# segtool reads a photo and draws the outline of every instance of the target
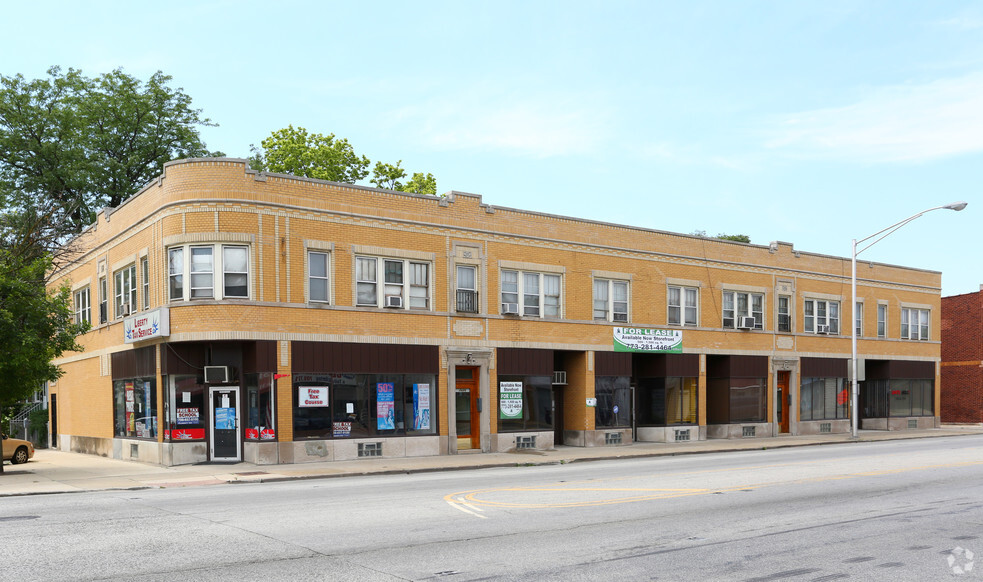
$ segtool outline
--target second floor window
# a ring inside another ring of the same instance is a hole
[[[628,299],[629,285],[627,281],[600,279],[595,279],[593,285],[594,300],[593,315],[594,320],[616,322],[628,322]]]
[[[764,295],[760,293],[754,293],[730,291],[723,291],[723,328],[744,328],[763,329]]]
[[[863,335],[863,303],[857,302],[855,305],[855,313],[854,311],[856,336],[861,338]]]
[[[141,261],[142,294],[143,304],[143,309],[149,309],[150,305],[150,295],[149,288],[150,290],[149,275],[149,261],[145,256]]]
[[[502,313],[520,313],[521,304],[521,315],[532,317],[559,317],[561,305],[561,280],[560,275],[509,270],[503,270],[501,274],[502,304]]]
[[[879,304],[877,308],[877,336],[881,338],[886,337],[887,319],[887,305],[883,304]]]
[[[328,265],[329,256],[327,252],[313,251],[309,251],[308,256],[308,297],[311,302],[321,302],[326,303],[330,302],[329,284],[328,273],[329,272]]]
[[[225,298],[244,299],[249,297],[249,266],[248,247],[240,245],[187,245],[168,248],[168,300],[175,301],[201,299],[221,299]]]
[[[361,306],[430,310],[430,263],[399,259],[388,259],[372,257],[356,257],[356,305]]]
[[[99,306],[100,324],[108,322],[108,297],[107,280],[104,276],[99,279]]]
[[[839,302],[813,299],[806,299],[804,303],[804,330],[806,333],[829,334],[839,334]]]
[[[477,267],[470,265],[457,265],[456,296],[457,311],[464,313],[478,313],[477,288]]]
[[[667,292],[667,323],[670,325],[689,325],[694,326],[698,325],[698,314],[697,303],[698,293],[696,288],[690,287],[669,286]]]
[[[75,292],[74,296],[75,302],[75,323],[79,324],[91,321],[90,304],[90,291],[88,287],[86,287]]]
[[[790,296],[784,295],[780,295],[778,298],[778,332],[791,332],[791,300]]]
[[[114,273],[114,311],[116,319],[126,316],[137,309],[136,265],[130,265]]]
[[[929,328],[930,314],[929,310],[924,309],[902,308],[901,313],[901,338],[915,340],[929,340]]]

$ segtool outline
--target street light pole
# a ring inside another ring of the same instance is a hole
[[[856,323],[857,313],[857,284],[856,267],[857,255],[861,253],[910,222],[931,211],[942,209],[961,211],[967,206],[967,202],[957,202],[924,210],[862,239],[852,239],[852,250],[851,288],[852,292],[851,317],[850,323],[851,327],[852,363],[850,373],[851,391],[852,395],[851,402],[852,438],[858,438],[859,411],[858,405],[859,389],[857,378],[858,355],[857,350],[857,327]],[[858,244],[873,240],[858,250]]]

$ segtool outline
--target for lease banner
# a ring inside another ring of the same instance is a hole
[[[522,396],[522,382],[500,382],[500,392],[499,396],[500,414],[500,419],[517,419],[522,418],[522,411],[523,407]]]
[[[644,328],[614,327],[613,332],[614,352],[647,352],[682,353],[682,330],[671,330]]]

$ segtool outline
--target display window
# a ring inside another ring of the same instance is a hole
[[[157,439],[158,423],[156,400],[156,384],[154,378],[134,378],[113,381],[114,403],[114,436],[136,438]]]
[[[511,432],[537,430],[552,430],[554,424],[552,402],[552,376],[500,375],[499,380],[499,432]]]
[[[168,429],[165,433],[165,438],[174,441],[204,440],[206,436],[207,418],[205,385],[199,383],[199,377],[191,375],[173,375],[168,377]]]

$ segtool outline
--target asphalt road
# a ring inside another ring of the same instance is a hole
[[[926,580],[983,579],[983,435],[686,456],[462,471],[172,489],[11,497],[0,500],[0,580],[557,580]]]

